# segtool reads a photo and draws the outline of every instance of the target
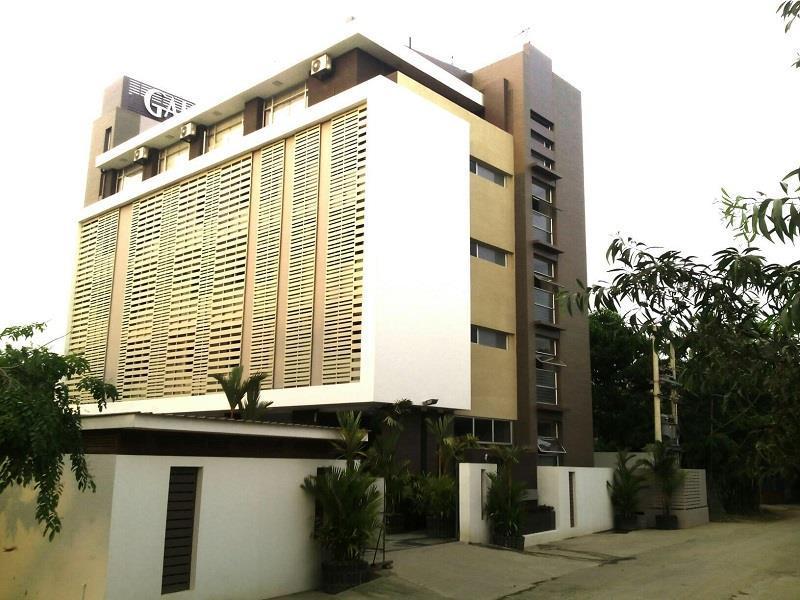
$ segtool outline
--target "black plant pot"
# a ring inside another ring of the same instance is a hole
[[[638,529],[638,518],[636,514],[632,515],[626,515],[614,514],[614,531],[622,533],[627,533]]]
[[[678,519],[676,515],[665,515],[656,515],[656,528],[662,530],[674,530],[679,529]]]
[[[426,518],[426,533],[428,537],[439,538],[451,538],[455,537],[455,529],[452,517],[443,518],[436,516],[428,515]]]
[[[364,583],[369,580],[369,568],[367,563],[361,559],[357,561],[323,561],[322,566],[322,588],[324,592],[331,594],[337,594],[342,591]]]
[[[516,550],[524,550],[524,537],[521,535],[503,535],[495,533],[492,533],[492,544]]]

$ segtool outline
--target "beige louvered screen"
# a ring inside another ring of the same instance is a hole
[[[249,156],[213,170],[199,177],[171,187],[151,197],[137,201],[133,204],[128,270],[124,303],[118,380],[124,398],[157,397],[167,395],[204,394],[217,388],[209,374],[226,372],[240,361],[241,337],[251,161]]]
[[[261,387],[272,388],[274,379],[276,321],[277,317],[278,279],[280,252],[284,167],[285,140],[262,149],[260,154],[261,168],[254,281],[252,329],[252,346],[250,364],[250,373],[262,372],[268,374]]]
[[[240,363],[246,265],[250,188],[251,156],[247,157],[222,167],[219,171],[217,218],[216,223],[206,220],[206,227],[213,227],[215,233],[213,281],[210,308],[210,323],[208,351],[208,375],[225,374]],[[220,389],[217,383],[209,379],[208,391],[215,391]]]
[[[68,349],[69,353],[82,354],[89,363],[91,376],[104,377],[104,372],[117,240],[119,219],[119,211],[115,210],[81,225]],[[78,394],[73,388],[74,397],[82,401],[92,400],[86,393]]]
[[[366,154],[366,109],[362,108],[336,117],[332,122],[329,215],[327,248],[324,323],[323,384],[357,382],[360,374],[360,359],[362,296],[364,194]]]
[[[287,293],[287,314],[284,383],[284,387],[310,386],[311,369],[314,281],[319,180],[320,140],[320,126],[296,134],[294,153],[294,173],[292,182],[291,215]]]
[[[163,192],[154,196],[137,201],[133,204],[122,324],[120,338],[120,352],[117,377],[117,385],[123,399],[147,397],[147,385],[158,267],[162,213]]]

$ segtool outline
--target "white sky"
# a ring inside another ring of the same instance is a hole
[[[5,3],[0,48],[3,59],[0,111],[4,119],[0,161],[4,182],[0,205],[0,326],[48,320],[47,340],[65,334],[77,231],[76,218],[82,204],[91,123],[99,114],[103,88],[125,73],[199,103],[248,81],[285,53],[285,47],[312,50],[314,37],[341,27],[348,15],[399,44],[412,37],[412,46],[466,68],[475,68],[519,49],[525,38],[514,35],[529,26],[529,40],[553,59],[554,70],[582,90],[589,281],[603,279],[605,249],[614,233],[703,256],[732,243],[714,204],[721,186],[742,192],[775,190],[778,178],[799,164],[800,72],[789,67],[800,44],[798,32],[786,37],[775,11],[779,0],[675,0],[665,3],[612,0],[453,2],[240,2],[105,2],[28,2]],[[769,252],[775,260],[797,260],[800,250],[791,246]]]

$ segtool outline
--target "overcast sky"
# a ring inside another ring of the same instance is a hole
[[[800,72],[790,68],[800,35],[785,36],[775,10],[779,0],[674,1],[666,3],[620,1],[428,2],[170,2],[105,2],[17,2],[5,4],[0,49],[4,62],[0,112],[5,118],[0,154],[4,183],[0,204],[0,326],[48,320],[48,339],[65,334],[77,232],[76,215],[82,206],[91,122],[99,115],[103,88],[125,73],[201,104],[251,80],[291,50],[313,49],[315,38],[326,38],[350,17],[401,45],[411,37],[413,47],[470,69],[520,49],[526,38],[552,58],[554,71],[582,90],[589,281],[601,280],[605,273],[604,251],[615,233],[703,256],[734,242],[723,228],[715,204],[721,186],[742,192],[774,190],[780,177],[800,163]],[[776,260],[800,259],[800,249],[785,246],[769,253]]]

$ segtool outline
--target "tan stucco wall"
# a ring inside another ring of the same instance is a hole
[[[516,419],[517,411],[515,323],[516,313],[514,243],[514,166],[513,139],[511,135],[453,103],[406,76],[398,72],[397,83],[466,120],[470,126],[470,155],[508,174],[505,186],[500,186],[474,174],[470,174],[471,213],[470,234],[472,238],[509,252],[506,268],[481,259],[471,258],[471,323],[509,333],[508,349],[504,350],[472,344],[471,365],[472,409],[462,414],[505,419]]]
[[[62,530],[51,542],[42,536],[42,527],[34,520],[35,493],[32,489],[13,487],[0,494],[0,535],[2,550],[0,554],[0,598],[55,600],[100,600],[106,597],[106,579],[112,496],[116,457],[112,455],[89,455],[88,464],[97,488],[95,493],[78,491],[66,458],[63,478],[64,490],[57,509],[62,522]]]

